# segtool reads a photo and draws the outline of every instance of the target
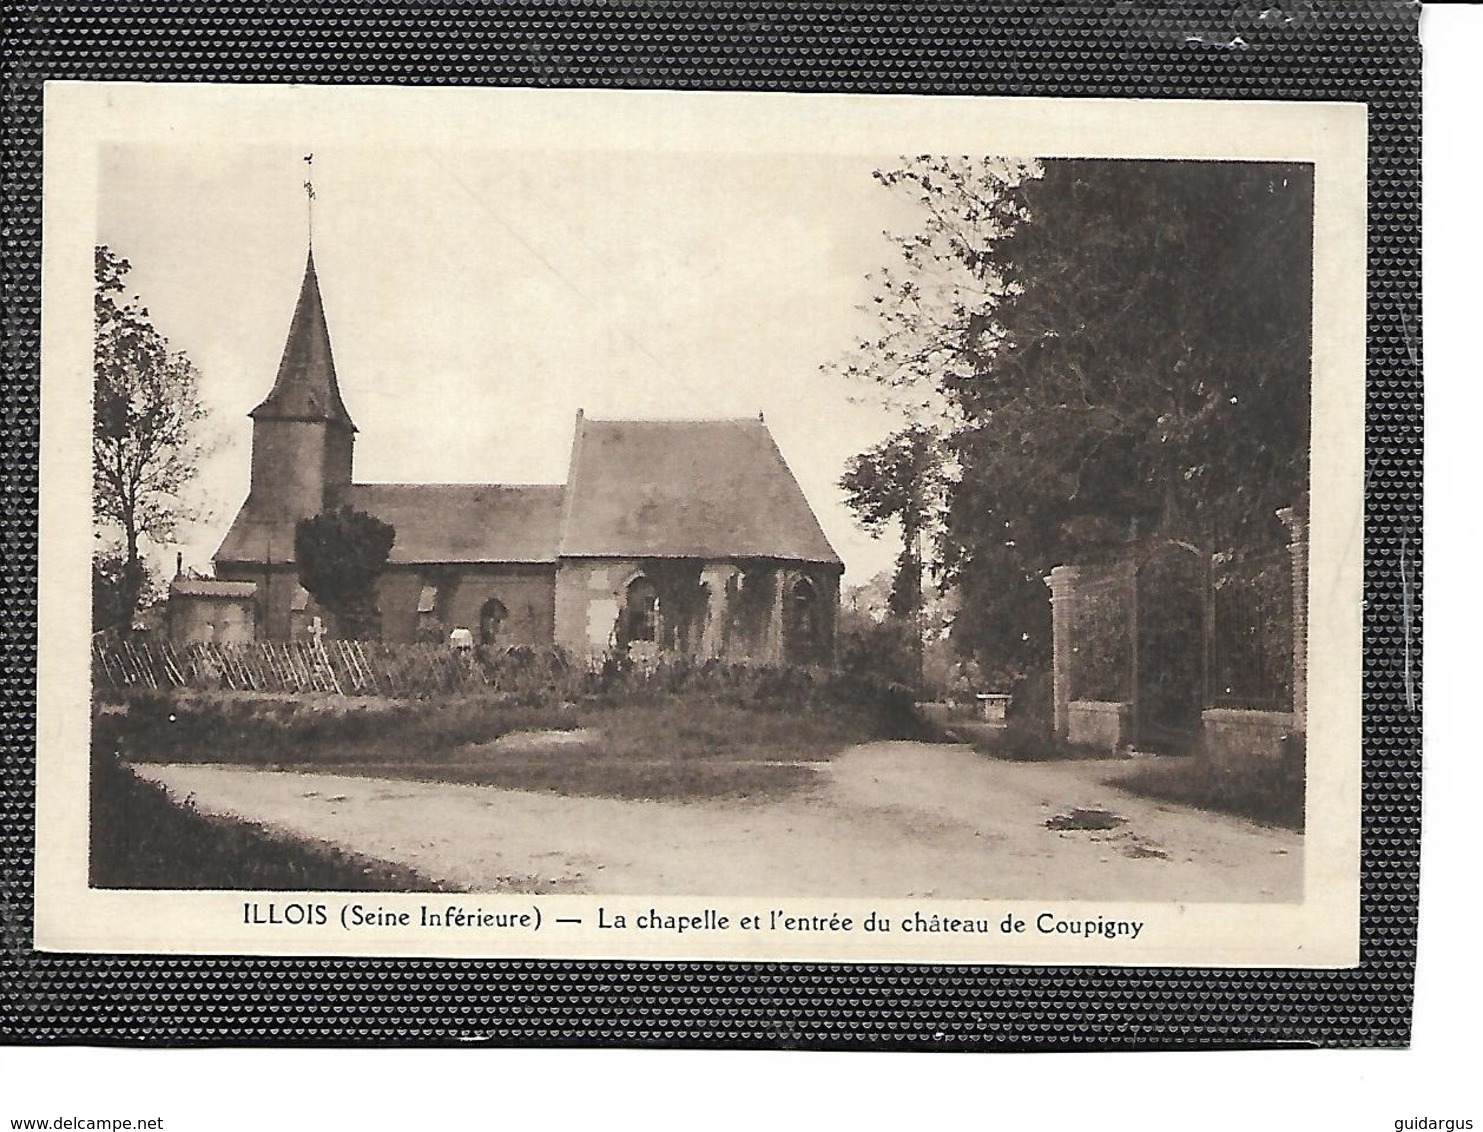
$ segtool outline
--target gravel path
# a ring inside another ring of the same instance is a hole
[[[967,747],[902,742],[864,744],[819,767],[821,787],[770,803],[646,802],[577,797],[484,787],[259,770],[221,765],[137,765],[133,768],[206,812],[238,816],[298,836],[394,862],[468,890],[717,895],[1087,899],[1173,901],[1298,901],[1302,899],[1302,835],[1134,796],[1100,783],[1129,765],[1124,762],[1015,763],[983,757]],[[1079,808],[1109,813],[1106,830],[1049,830],[1046,821]]]

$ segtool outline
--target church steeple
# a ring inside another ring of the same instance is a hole
[[[249,414],[253,420],[253,440],[251,497],[258,512],[288,521],[312,515],[337,502],[351,482],[355,427],[341,398],[326,319],[311,246],[307,259],[303,280],[275,381],[267,397]]]
[[[265,400],[250,413],[252,419],[307,420],[330,422],[356,430],[340,395],[327,324],[311,249],[308,255],[303,281],[274,386]]]

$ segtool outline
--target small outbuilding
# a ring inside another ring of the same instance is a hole
[[[167,610],[169,638],[172,643],[241,643],[254,641],[257,636],[257,585],[253,582],[177,578],[171,583]]]

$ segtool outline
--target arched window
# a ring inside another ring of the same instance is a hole
[[[818,598],[814,587],[808,579],[799,579],[786,591],[784,607],[784,648],[786,661],[795,664],[807,664],[817,662],[820,652],[820,622]]]
[[[659,619],[659,597],[655,586],[648,578],[640,576],[630,583],[626,592],[623,619],[622,645],[635,641],[656,641],[658,637]]]
[[[508,617],[508,610],[498,598],[491,598],[480,608],[480,643],[486,645],[497,643],[501,629]]]

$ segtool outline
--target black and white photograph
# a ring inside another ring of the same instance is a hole
[[[5,737],[0,779],[0,1125],[39,1128],[427,1127],[442,1124],[866,1128],[934,1126],[1466,1129],[1476,1125],[1475,916],[1472,521],[1478,72],[1468,7],[1371,0],[1242,4],[515,3],[495,5],[21,5],[5,17]]]
[[[978,102],[959,116],[903,100],[554,92],[149,91],[72,90],[80,131],[59,144],[80,175],[57,195],[79,224],[49,263],[48,301],[77,327],[92,309],[89,389],[75,348],[43,377],[66,414],[43,543],[43,621],[51,589],[69,673],[43,669],[66,715],[42,764],[58,774],[38,828],[71,892],[152,902],[163,917],[108,925],[112,947],[246,948],[413,952],[1022,959],[1342,964],[1356,947],[1359,489],[1363,280],[1363,114],[1341,107]],[[82,946],[104,927],[40,915],[37,923]],[[65,832],[44,819],[67,793]]]

